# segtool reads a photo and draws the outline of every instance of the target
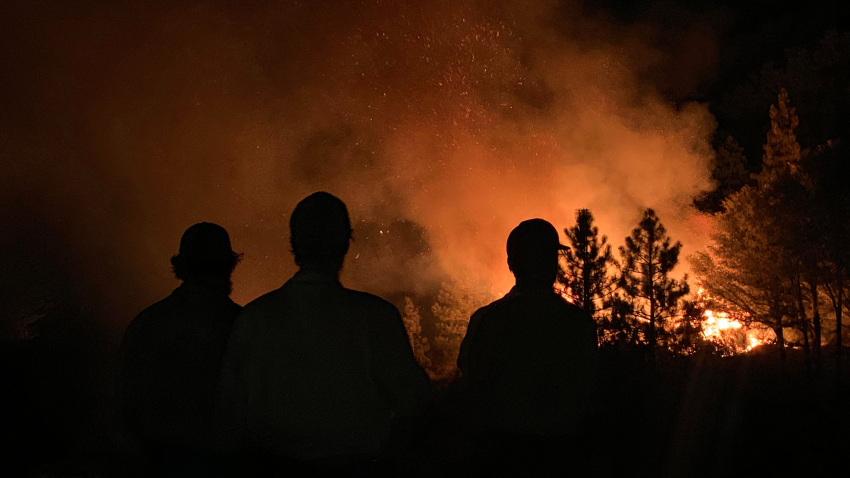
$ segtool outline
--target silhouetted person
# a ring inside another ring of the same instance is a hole
[[[130,431],[144,448],[152,462],[154,473],[158,476],[211,476],[223,470],[219,461],[221,448],[216,431],[215,412],[222,360],[233,323],[241,308],[229,298],[231,290],[231,274],[240,258],[232,249],[228,234],[221,226],[204,222],[189,227],[182,236],[178,254],[171,258],[174,273],[183,283],[166,298],[142,311],[129,325],[124,335],[122,347],[121,393],[126,423]]]
[[[561,467],[572,466],[566,457],[578,444],[582,427],[593,391],[597,363],[595,326],[589,315],[577,306],[569,303],[553,290],[558,267],[558,252],[566,246],[560,245],[557,230],[544,219],[532,219],[520,223],[510,234],[507,241],[508,266],[515,276],[516,284],[505,297],[477,310],[472,316],[458,356],[458,365],[481,407],[482,425],[494,445],[492,459],[496,471],[509,472],[514,465],[525,472],[553,471],[563,473]]]
[[[224,414],[234,426],[233,433],[249,451],[266,457],[266,464],[280,472],[312,474],[370,474],[381,470],[380,461],[396,437],[392,432],[419,413],[431,395],[431,383],[414,358],[399,312],[393,305],[373,295],[344,288],[338,278],[353,234],[345,203],[330,194],[318,191],[302,200],[290,216],[291,248],[300,270],[281,287],[248,304],[238,318],[229,345],[222,378]]]

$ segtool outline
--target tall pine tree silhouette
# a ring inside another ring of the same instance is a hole
[[[678,313],[679,300],[689,292],[686,275],[681,281],[671,278],[670,274],[677,264],[682,245],[679,241],[671,245],[671,240],[653,209],[646,209],[639,224],[625,240],[626,244],[620,248],[622,264],[618,284],[626,295],[634,304],[634,315],[646,323],[645,337],[650,349],[650,359],[654,361],[658,344],[659,332],[663,332],[665,324]]]
[[[598,322],[598,313],[610,299],[615,287],[615,280],[609,275],[608,268],[615,263],[611,251],[611,246],[607,244],[607,236],[599,236],[599,230],[593,223],[594,219],[590,209],[578,209],[576,213],[576,225],[564,230],[570,242],[571,248],[562,252],[562,266],[559,271],[558,281],[565,286],[567,294],[573,303],[577,304],[590,314]]]

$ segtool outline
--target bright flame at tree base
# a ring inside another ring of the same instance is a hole
[[[724,351],[724,355],[732,355],[746,353],[760,346],[774,342],[776,337],[771,329],[748,324],[731,316],[729,312],[706,309],[703,314],[700,333],[704,340],[715,343]],[[570,303],[576,303],[567,288],[556,285],[555,291]],[[699,288],[697,292],[697,299],[704,305],[709,297],[703,288]],[[505,293],[497,293],[497,297],[502,297]]]
[[[730,317],[727,312],[708,310],[704,311],[704,320],[702,324],[702,335],[706,340],[714,342],[735,354],[748,352],[757,347],[773,341],[774,337],[771,330],[747,326],[740,321]]]

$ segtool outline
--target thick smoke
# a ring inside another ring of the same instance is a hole
[[[60,5],[11,5],[3,23],[2,57],[10,59],[0,87],[8,108],[1,114],[0,145],[5,171],[0,183],[4,229],[0,235],[6,254],[2,285],[9,298],[56,295],[64,283],[93,314],[111,316],[118,330],[141,308],[164,295],[177,284],[167,266],[185,227],[200,221],[214,221],[226,227],[245,258],[234,276],[234,298],[241,304],[283,283],[294,270],[288,246],[288,215],[299,199],[316,190],[328,190],[348,202],[355,224],[355,241],[342,279],[349,285],[387,296],[431,292],[445,278],[484,280],[494,294],[504,292],[512,285],[503,248],[508,233],[520,220],[541,216],[562,229],[573,223],[575,208],[589,207],[614,246],[620,244],[647,207],[654,207],[672,235],[693,250],[703,239],[687,206],[694,194],[707,187],[709,143],[714,121],[702,104],[670,105],[653,86],[658,71],[677,71],[676,88],[685,88],[708,68],[704,62],[688,61],[679,72],[670,63],[682,57],[681,46],[666,51],[655,46],[653,32],[637,27],[617,29],[600,16],[585,14],[576,5],[547,2],[316,2],[288,1],[245,5],[210,4],[120,7],[112,3],[81,9]],[[701,28],[684,41],[699,58],[712,58],[711,35]],[[57,276],[38,289],[29,257],[56,257],[54,270],[38,261],[38,269]],[[25,231],[35,231],[37,241],[21,239]]]

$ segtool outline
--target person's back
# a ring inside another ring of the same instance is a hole
[[[226,231],[214,224],[202,223],[189,228],[183,236],[180,253],[172,259],[175,272],[184,282],[168,297],[145,309],[131,323],[124,334],[121,353],[121,394],[125,418],[130,432],[146,449],[160,473],[176,472],[194,458],[209,453],[214,453],[218,446],[216,437],[215,406],[223,356],[233,323],[241,308],[230,299],[230,275],[239,257],[231,251]]]
[[[208,431],[212,421],[221,361],[231,327],[240,307],[226,297],[217,297],[183,284],[168,297],[141,312],[128,328],[124,338],[123,355],[124,395],[134,429],[153,440],[185,446],[202,443],[209,438]]]
[[[481,424],[491,445],[490,471],[504,473],[561,474],[575,468],[581,460],[581,434],[594,390],[597,361],[595,325],[587,313],[566,301],[552,290],[558,266],[559,241],[557,231],[546,221],[536,219],[523,222],[510,233],[507,245],[509,267],[516,277],[516,286],[504,297],[476,311],[471,318],[458,358],[458,366],[480,408]]]
[[[494,427],[503,432],[527,435],[567,434],[574,431],[585,411],[595,368],[595,330],[592,322],[581,309],[569,303],[550,289],[515,287],[504,297],[480,309],[472,316],[466,337],[462,345],[459,366],[468,380],[481,388]]]
[[[430,382],[414,359],[400,315],[394,306],[373,295],[346,289],[339,283],[338,276],[350,236],[347,214],[341,201],[325,193],[317,193],[301,202],[292,216],[293,250],[301,270],[280,288],[249,303],[237,320],[228,350],[223,377],[224,409],[246,446],[279,458],[314,463],[356,463],[370,460],[385,452],[395,420],[415,414],[430,392]],[[339,212],[341,226],[333,228],[333,218],[325,218],[326,208]],[[338,238],[322,244],[326,234]]]
[[[406,340],[401,320],[394,307],[375,296],[343,288],[335,278],[321,274],[300,272],[282,287],[249,304],[241,315],[234,336],[240,340],[232,345],[246,366],[240,367],[247,396],[259,399],[247,405],[246,424],[250,439],[286,456],[307,460],[335,456],[378,455],[386,444],[394,413],[410,412],[424,383],[401,339]]]

